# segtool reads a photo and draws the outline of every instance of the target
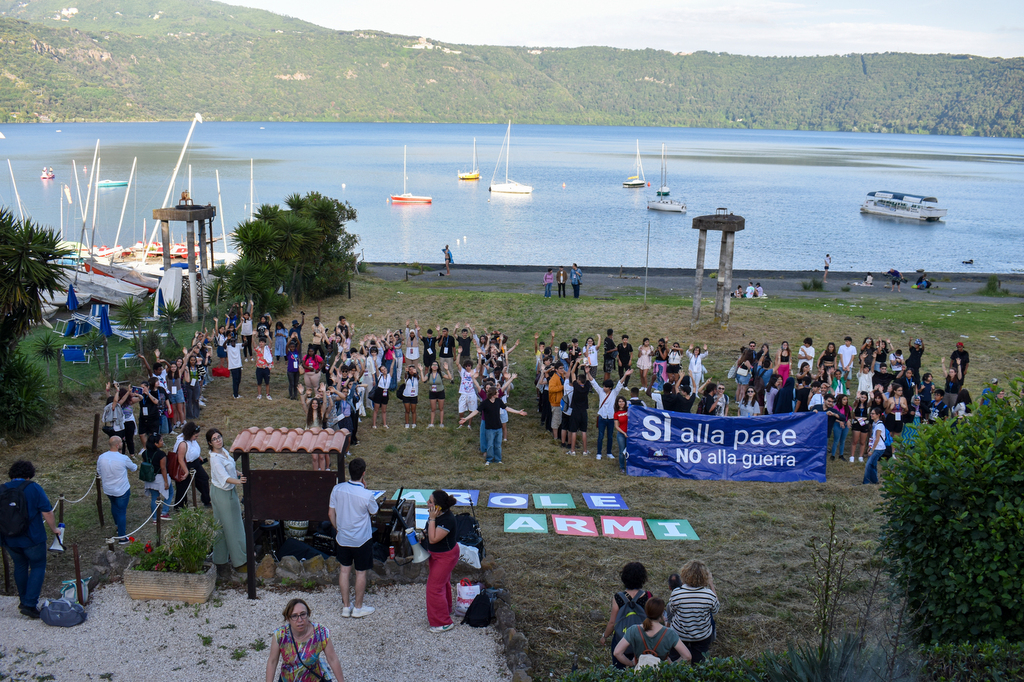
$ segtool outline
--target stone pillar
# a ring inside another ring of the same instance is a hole
[[[701,229],[699,232],[699,237],[695,275],[695,285],[693,301],[693,309],[691,321],[691,328],[695,327],[699,321],[701,304],[707,236],[707,230]]]
[[[208,282],[208,265],[206,220],[201,218],[198,222],[199,233],[198,236],[198,246],[201,278],[199,302],[199,308],[205,311],[205,287]]]
[[[719,279],[724,281],[724,289],[726,293],[723,303],[723,308],[721,318],[721,323],[723,328],[727,328],[729,323],[732,286],[733,258],[734,254],[735,236],[734,232],[723,232],[722,257],[722,261],[724,264],[724,272],[719,271]]]
[[[190,305],[191,319],[194,323],[198,318],[198,290],[196,278],[195,257],[195,221],[186,221],[186,238],[188,269],[188,279],[190,290]]]
[[[170,269],[171,265],[170,252],[171,248],[170,239],[169,220],[161,220],[161,236],[163,252],[163,264],[164,272],[167,273]]]
[[[722,319],[724,308],[731,293],[727,286],[724,275],[727,267],[727,262],[726,257],[728,237],[729,233],[723,231],[721,245],[719,265],[717,275],[716,297],[715,310],[715,322],[719,323]]]

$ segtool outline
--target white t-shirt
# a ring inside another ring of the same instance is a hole
[[[844,368],[852,366],[852,359],[857,356],[858,352],[856,347],[851,344],[848,345],[845,343],[838,347],[837,354],[841,360],[840,367]]]
[[[801,346],[798,352],[798,358],[797,369],[799,370],[804,363],[807,362],[813,371],[815,367],[814,362],[816,351],[813,346]]]
[[[340,546],[352,548],[361,546],[372,537],[372,529],[370,516],[378,511],[378,505],[371,492],[366,490],[362,483],[347,481],[335,486],[331,494],[329,507],[335,510],[335,518],[337,529],[336,541]]]
[[[460,380],[459,394],[475,394],[472,374],[464,369],[460,369]]]
[[[225,349],[226,351],[229,369],[242,368],[241,348],[237,343],[233,345],[227,345]]]
[[[242,321],[240,327],[240,334],[243,336],[253,336],[253,324],[251,318],[250,319]]]
[[[118,452],[108,451],[99,456],[97,462],[97,473],[101,478],[101,483],[104,494],[114,497],[119,497],[131,490],[127,472],[137,470],[137,465],[128,457]]]
[[[590,346],[586,348],[586,355],[589,366],[594,367],[598,367],[598,362],[599,354],[597,346]]]
[[[871,438],[874,443],[873,451],[884,451],[885,447],[885,436],[886,430],[884,424],[880,421],[873,424],[872,434]]]

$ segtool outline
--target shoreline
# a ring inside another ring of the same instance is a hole
[[[809,280],[822,278],[822,271],[734,270],[732,289],[749,281],[762,284],[768,300],[775,298],[831,298],[896,297],[900,300],[931,301],[952,300],[975,303],[985,302],[1007,304],[1024,303],[1024,273],[956,273],[928,272],[934,286],[926,290],[911,289],[918,273],[904,273],[908,280],[897,293],[886,289],[888,282],[883,272],[871,273],[875,279],[872,287],[854,285],[863,281],[866,273],[862,271],[847,272],[831,271],[823,290],[804,290],[802,285]],[[453,264],[451,276],[437,276],[445,271],[443,263],[404,264],[367,261],[368,274],[386,281],[417,280],[435,287],[510,293],[543,294],[542,278],[548,266],[470,264]],[[646,275],[643,267],[583,267],[582,297],[604,297],[616,295],[642,296],[645,284],[649,295],[693,296],[695,270],[691,268],[650,268]],[[986,296],[978,293],[992,275],[996,275],[1008,296]],[[703,298],[714,298],[717,281],[709,276],[716,268],[706,267],[703,288]],[[567,285],[567,294],[572,297],[572,287]]]

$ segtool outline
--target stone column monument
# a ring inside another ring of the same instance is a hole
[[[700,231],[696,264],[695,283],[691,328],[695,327],[699,321],[701,304],[707,236],[709,229],[722,232],[720,259],[717,280],[715,311],[715,321],[727,329],[729,320],[734,249],[735,245],[735,233],[745,228],[745,221],[743,217],[730,214],[726,208],[718,208],[715,215],[695,217],[692,222],[692,228]]]

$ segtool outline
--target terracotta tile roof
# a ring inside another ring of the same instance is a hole
[[[233,441],[232,453],[252,452],[263,453],[309,453],[313,452],[340,453],[345,443],[345,436],[338,430],[317,428],[307,429],[263,428],[251,427],[238,434]]]

